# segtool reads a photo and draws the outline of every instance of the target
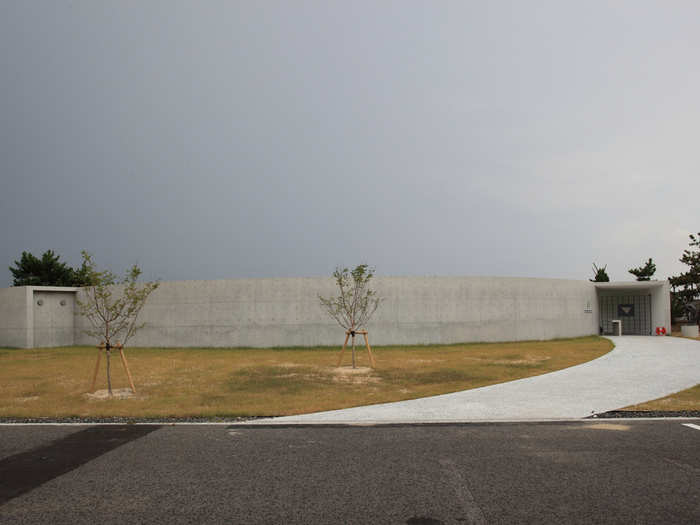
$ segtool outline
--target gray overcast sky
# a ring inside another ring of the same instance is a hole
[[[166,280],[329,275],[335,266],[370,262],[381,275],[495,275],[588,279],[593,261],[606,265],[613,280],[632,280],[626,270],[653,256],[661,279],[684,268],[678,261],[691,233],[700,230],[699,192],[700,54],[700,2],[588,2],[408,1],[88,2],[8,0],[0,2],[0,239],[1,287],[11,283],[8,267],[25,249],[38,255],[50,248],[76,266],[81,248],[94,253],[98,264],[120,272],[138,262],[146,277]]]

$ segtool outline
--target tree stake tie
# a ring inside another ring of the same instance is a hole
[[[102,353],[102,349],[105,351],[108,373],[108,391],[111,396],[112,395],[111,378],[109,373],[111,349],[115,348],[119,350],[120,355],[123,366],[126,372],[131,390],[135,395],[136,391],[123,349],[123,345],[118,342],[114,345],[111,345],[103,341],[96,347],[98,350],[98,355],[90,391],[94,392],[97,377]]]
[[[347,330],[346,333],[346,337],[339,357],[337,366],[340,367],[342,360],[349,338],[352,337],[352,345],[354,349],[354,339],[356,334],[361,334],[364,338],[365,344],[368,354],[370,365],[372,368],[376,368],[376,363],[368,339],[368,331],[364,330]]]

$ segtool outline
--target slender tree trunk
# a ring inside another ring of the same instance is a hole
[[[106,359],[107,375],[108,389],[108,393],[110,397],[113,395],[112,390],[111,380],[110,359],[110,344],[108,343],[107,342],[105,347],[106,353]]]
[[[356,368],[355,353],[355,335],[353,331],[352,334],[352,368],[354,369]]]
[[[350,328],[352,339],[352,368],[354,369],[356,368],[355,351],[355,329],[354,320],[351,325],[351,330]]]

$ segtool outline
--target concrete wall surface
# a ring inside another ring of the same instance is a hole
[[[32,305],[34,321],[33,326],[33,347],[39,347],[65,346],[74,344],[75,336],[74,332],[75,316],[75,292],[49,290],[37,287],[33,291],[33,298]]]
[[[383,301],[368,327],[371,344],[420,344],[486,341],[539,340],[597,334],[600,320],[596,287],[591,282],[554,279],[486,277],[377,277],[372,284]],[[256,347],[341,345],[345,333],[320,307],[318,295],[334,296],[338,293],[333,278],[318,278],[246,279],[163,282],[149,298],[139,320],[147,324],[128,344],[138,346]],[[0,290],[0,346],[29,347],[97,344],[94,339],[84,334],[89,322],[78,313],[75,302],[79,289],[51,287],[17,287]]]
[[[671,314],[670,291],[670,285],[668,281],[661,281],[661,286],[659,286],[652,288],[651,296],[652,308],[652,329],[658,326],[666,328],[668,334],[671,334]]]
[[[10,288],[0,289],[0,346],[6,347],[29,348],[33,346],[33,318],[31,310],[31,291],[26,287],[14,287]]]
[[[598,310],[595,287],[587,281],[547,279],[484,277],[379,277],[372,285],[384,299],[368,327],[371,344],[409,344],[452,343],[472,341],[502,341],[574,337],[598,333]],[[332,296],[338,293],[332,278],[285,278],[281,279],[251,279],[163,282],[149,299],[140,317],[147,325],[128,343],[135,346],[218,346],[251,347],[341,345],[345,332],[323,312],[317,295]],[[87,327],[85,318],[77,316],[75,320],[75,344],[95,344],[93,340],[81,332]]]

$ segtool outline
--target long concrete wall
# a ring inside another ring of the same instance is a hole
[[[589,282],[547,279],[458,277],[386,277],[376,279],[374,286],[384,300],[368,327],[372,344],[419,344],[476,341],[504,341],[583,336],[598,333],[598,314],[595,288]],[[290,278],[286,279],[255,279],[165,282],[153,293],[141,315],[146,325],[130,343],[141,346],[229,346],[252,347],[335,345],[342,343],[345,332],[320,309],[318,295],[331,296],[337,293],[331,278]],[[80,333],[86,321],[76,316],[76,344],[93,344],[92,340]]]
[[[553,279],[482,277],[385,277],[376,279],[373,286],[384,300],[368,327],[371,344],[420,344],[483,341],[540,340],[597,334],[599,323],[598,303],[595,288],[591,282]],[[337,293],[333,279],[325,278],[250,279],[163,282],[151,296],[142,312],[141,320],[147,324],[128,344],[136,346],[153,346],[255,347],[340,345],[344,338],[344,331],[324,313],[319,304],[318,295],[332,296]],[[93,345],[96,341],[82,333],[88,322],[78,314],[70,297],[74,290],[23,287],[0,290],[0,346],[55,346],[69,344]],[[11,324],[16,332],[8,331]]]

